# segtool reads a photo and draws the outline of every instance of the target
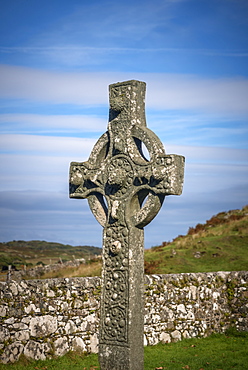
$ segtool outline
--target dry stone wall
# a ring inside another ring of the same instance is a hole
[[[96,353],[98,349],[98,338],[100,293],[101,279],[96,276],[86,278],[73,278],[21,281],[12,280],[6,283],[0,282],[0,358],[3,363],[13,362],[17,361],[21,354],[29,358],[42,359],[60,356],[71,350],[77,350]],[[168,342],[180,340],[184,338],[207,336],[213,332],[223,332],[230,326],[236,326],[238,330],[248,330],[247,314],[248,310],[248,293],[247,282],[248,272],[218,272],[212,273],[157,275],[145,276],[144,345],[153,345],[159,342]]]
[[[146,276],[145,319],[145,344],[154,345],[160,342],[168,342],[180,340],[184,338],[201,337],[206,336],[214,332],[224,332],[229,326],[234,326],[239,330],[248,330],[248,286],[247,282],[248,272],[217,272],[215,273],[196,273],[186,274],[156,275]]]

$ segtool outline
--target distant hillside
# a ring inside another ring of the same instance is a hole
[[[150,274],[193,272],[228,271],[235,271],[248,270],[248,205],[241,210],[234,210],[227,212],[222,212],[214,216],[204,224],[198,224],[194,227],[190,227],[186,236],[179,236],[169,243],[165,242],[160,245],[145,251],[145,273]]]
[[[13,241],[5,243],[0,243],[0,268],[9,264],[14,265],[17,269],[24,265],[29,266],[34,266],[38,263],[47,264],[51,264],[59,262],[61,258],[62,262],[83,258],[88,259],[101,254],[101,248],[90,246],[78,246],[64,245],[59,243],[33,240],[35,241],[24,241],[21,240],[17,241]]]
[[[234,210],[227,212],[222,212],[214,216],[204,224],[198,224],[194,227],[190,227],[186,236],[180,235],[171,242],[164,242],[159,246],[152,247],[151,249],[145,250],[145,274],[152,274],[176,273],[189,272],[232,271],[248,270],[248,205],[240,210]],[[101,274],[101,260],[92,258],[101,254],[101,248],[86,246],[79,246],[75,247],[56,243],[51,243],[43,241],[14,241],[6,243],[0,243],[0,266],[12,264],[20,269],[23,265],[30,266],[34,266],[38,263],[49,264],[56,263],[60,260],[67,261],[80,258],[91,259],[86,265],[82,265],[77,269],[71,269],[66,268],[55,274],[45,274],[43,278],[54,277],[87,276],[93,276]]]

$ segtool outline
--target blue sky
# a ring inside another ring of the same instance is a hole
[[[86,200],[71,200],[68,196],[68,170],[70,162],[87,160],[95,142],[106,129],[108,121],[108,85],[115,82],[135,79],[147,82],[146,111],[148,127],[156,133],[164,144],[166,152],[184,155],[186,159],[184,192],[180,197],[168,196],[160,213],[145,229],[145,246],[150,247],[172,239],[178,235],[187,233],[188,228],[206,220],[216,213],[242,207],[248,203],[248,0],[157,0],[151,1],[61,0],[47,1],[21,0],[4,1],[0,1],[0,143],[0,241],[38,239],[78,245],[82,244],[102,246],[102,229],[91,214]]]

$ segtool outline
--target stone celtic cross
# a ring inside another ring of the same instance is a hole
[[[144,266],[143,254],[144,238],[143,229],[156,215],[161,207],[166,195],[180,195],[182,191],[184,171],[184,157],[176,155],[167,155],[159,138],[146,127],[145,110],[145,83],[134,80],[110,85],[110,108],[108,128],[107,132],[102,135],[94,147],[88,161],[80,163],[72,162],[70,168],[70,198],[87,198],[92,212],[98,221],[103,227],[103,262],[99,346],[99,361],[102,370],[143,370],[143,342],[144,320],[143,308]],[[143,153],[142,144],[146,147],[149,154],[148,160]]]

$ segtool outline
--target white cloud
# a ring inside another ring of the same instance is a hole
[[[20,190],[28,190],[32,191],[37,190],[54,191],[55,188],[58,191],[68,191],[69,173],[69,168],[70,162],[75,161],[81,162],[87,160],[96,140],[90,139],[56,137],[29,135],[0,135],[0,144],[2,152],[0,156],[0,171],[1,175],[0,190],[9,190],[13,191]]]
[[[152,36],[153,33],[158,34],[160,27],[167,25],[171,18],[171,4],[173,5],[175,1],[155,0],[156,5],[148,0],[144,0],[141,2],[133,1],[128,3],[116,1],[84,2],[71,7],[70,11],[61,18],[55,17],[55,21],[47,27],[43,29],[35,40],[35,45],[59,45],[80,43],[86,46],[98,44],[101,45],[104,39],[104,45],[110,45],[114,42],[125,40],[140,41]]]
[[[70,162],[75,161],[81,162],[88,160],[90,154],[95,140],[71,138],[52,137],[29,135],[2,135],[0,144],[4,152],[9,151],[9,154],[5,153],[0,156],[0,169],[1,177],[0,190],[9,190],[13,191],[20,190],[39,190],[54,191],[54,189],[64,191],[68,191],[68,173]],[[248,181],[248,150],[207,147],[176,146],[167,145],[165,151],[169,154],[177,153],[186,157],[184,194],[186,194],[210,192],[231,187],[247,185]]]
[[[43,101],[53,103],[62,103],[86,105],[89,104],[107,104],[107,87],[109,83],[107,75],[100,74],[98,79],[98,74],[82,73],[65,73],[51,72],[21,67],[6,66],[0,66],[0,76],[1,82],[0,97],[5,98],[15,98],[32,100],[37,101]]]
[[[218,117],[208,122],[204,122],[204,117],[199,117],[198,126],[188,120],[184,119],[180,122],[172,119],[170,120],[166,119],[157,121],[148,119],[148,127],[152,128],[155,133],[161,138],[166,141],[166,145],[174,144],[178,145],[193,146],[199,147],[204,146],[208,146],[236,148],[244,148],[248,146],[248,127],[246,121],[231,123],[218,121]]]
[[[42,191],[66,191],[68,190],[69,176],[69,166],[71,161],[81,161],[82,157],[62,157],[34,155],[16,154],[2,154],[0,157],[0,166],[1,176],[0,191],[28,191],[32,192],[37,190]]]
[[[97,139],[91,138],[83,138],[67,137],[17,134],[4,134],[0,136],[0,145],[2,152],[6,152],[13,153],[18,152],[24,154],[32,153],[32,155],[39,153],[39,155],[60,157],[69,156],[67,157],[78,156],[82,158],[88,158],[94,145],[97,141]],[[232,164],[248,164],[248,149],[220,148],[222,147],[200,146],[174,145],[166,144],[166,140],[163,144],[167,153],[176,153],[184,155],[188,163],[204,163],[221,164],[225,163]]]
[[[148,105],[158,109],[199,109],[212,112],[233,113],[238,114],[236,115],[248,114],[248,108],[247,104],[248,94],[248,80],[244,78],[203,78],[191,75],[148,75],[148,86],[147,97]]]
[[[186,164],[185,169],[185,173],[184,190],[183,192],[186,196],[190,194],[194,197],[197,193],[203,197],[204,197],[204,194],[210,194],[217,191],[223,191],[230,188],[237,189],[241,186],[247,186],[248,190],[248,179],[247,175],[248,171],[248,165],[239,165],[198,163],[199,164],[193,163],[195,164]],[[235,196],[235,194],[230,194],[230,196]],[[246,199],[243,200],[246,202]]]
[[[70,156],[77,155],[81,157],[85,157],[89,155],[96,141],[95,139],[85,138],[62,137],[50,136],[33,135],[9,134],[4,134],[0,136],[0,146],[2,151],[12,153],[18,152],[27,153],[32,153],[32,155],[39,153],[46,157],[51,155],[58,156],[63,156],[67,155]]]
[[[164,143],[165,149],[166,147],[166,152],[171,153],[179,153],[185,156],[187,163],[201,163],[205,164],[210,163],[214,165],[227,164],[231,165],[236,164],[248,165],[248,149],[242,149],[226,148],[206,146],[198,146],[176,145],[167,145]]]
[[[43,101],[51,103],[62,103],[86,105],[92,104],[107,105],[108,99],[107,86],[111,83],[136,78],[147,82],[147,98],[146,103],[148,108],[163,109],[177,109],[202,110],[208,113],[215,112],[220,112],[225,115],[233,114],[237,116],[243,116],[248,114],[248,80],[244,78],[209,78],[209,79],[191,75],[184,75],[125,73],[63,73],[2,65],[0,69],[1,86],[0,91],[0,97],[5,98],[12,98],[25,99],[37,101]]]
[[[106,120],[98,117],[82,115],[52,115],[30,114],[0,114],[0,124],[2,127],[1,132],[4,133],[13,132],[17,133],[18,132],[22,133],[27,132],[33,133],[37,131],[41,133],[46,133],[57,132],[55,133],[78,132],[82,133],[87,132],[97,132],[102,131],[103,133],[106,126]]]
[[[225,51],[225,50],[181,48],[169,47],[168,48],[162,47],[148,47],[144,48],[138,47],[120,47],[116,46],[112,47],[100,47],[73,45],[67,45],[63,46],[17,46],[9,47],[0,46],[0,53],[15,54],[13,53],[24,54],[49,56],[52,58],[62,59],[65,61],[71,60],[71,65],[81,63],[86,64],[91,58],[100,57],[123,54],[127,53],[136,55],[139,54],[162,53],[166,52],[167,53],[185,54],[214,56],[223,56],[230,57],[247,58],[248,54],[246,51],[242,52],[234,50]]]

